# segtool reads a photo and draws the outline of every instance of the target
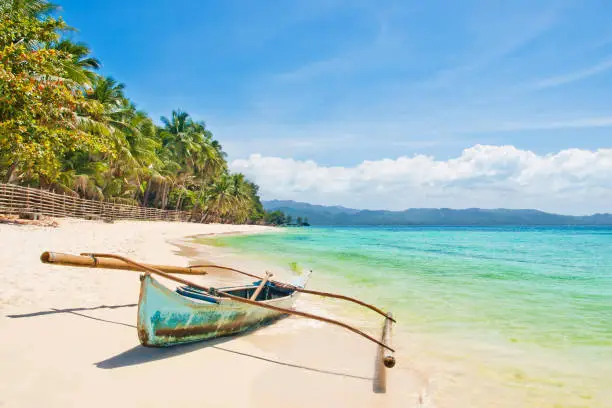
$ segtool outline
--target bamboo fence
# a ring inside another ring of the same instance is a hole
[[[166,210],[154,208],[121,204],[103,201],[89,200],[63,194],[59,194],[40,189],[10,184],[0,184],[0,213],[7,214],[36,213],[46,216],[112,220],[127,219],[140,220],[191,221],[191,213],[186,211]]]

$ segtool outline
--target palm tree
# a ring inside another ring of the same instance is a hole
[[[226,171],[226,162],[220,144],[212,138],[212,133],[208,130],[203,122],[194,122],[188,113],[179,110],[173,111],[170,118],[162,117],[161,120],[165,126],[160,130],[159,135],[163,149],[161,153],[165,166],[173,174],[173,183],[179,191],[179,196],[176,201],[177,209],[185,192],[191,191],[209,188],[210,184]]]
[[[92,88],[87,93],[87,97],[98,101],[105,106],[106,109],[111,110],[114,108],[119,108],[124,104],[125,98],[124,92],[125,85],[116,81],[114,78],[110,77],[96,76],[92,84]]]
[[[170,119],[163,117],[161,119],[164,127],[160,133],[163,147],[168,149],[168,151],[181,166],[183,171],[193,171],[196,153],[199,149],[197,142],[197,132],[193,121],[188,113],[180,110],[173,111]]]
[[[176,201],[176,209],[180,208],[181,203],[183,196],[195,182],[193,163],[194,152],[198,149],[194,140],[193,123],[188,113],[179,110],[172,112],[171,118],[162,117],[161,120],[164,125],[158,132],[158,138],[161,143],[162,149],[160,153],[161,159],[164,164],[163,174],[166,174],[173,185],[179,192],[179,195]],[[145,195],[145,201],[147,201],[149,190]]]
[[[206,133],[201,134],[204,136],[198,142],[199,148],[196,155],[195,154],[194,167],[195,172],[203,181],[214,178],[227,170],[225,158],[225,154],[221,149],[221,145],[216,140],[212,139],[210,132],[206,130]]]
[[[232,203],[233,203],[232,210],[227,214],[231,220],[241,223],[247,220],[251,206],[251,191],[248,182],[243,174],[238,173],[230,175],[230,180],[232,187],[231,191]]]
[[[73,177],[78,177],[80,184],[84,186],[86,177],[88,183],[93,183],[106,198],[113,197],[118,197],[127,202],[135,202],[136,198],[142,193],[141,189],[143,177],[150,177],[152,172],[148,169],[160,163],[155,153],[158,146],[155,136],[155,128],[152,122],[144,113],[138,113],[132,103],[128,101],[123,92],[125,86],[110,77],[102,77],[92,73],[91,87],[86,91],[87,99],[98,105],[101,109],[96,116],[86,115],[80,115],[80,125],[82,129],[90,133],[99,134],[108,138],[112,145],[112,151],[104,155],[87,155],[90,162],[102,161],[107,165],[103,167],[94,167],[103,174],[76,173]],[[83,52],[73,55],[75,61],[79,61],[84,66],[96,66],[96,61],[86,59],[86,50],[80,45],[72,45],[66,42],[60,42],[62,48],[67,49],[73,46]]]
[[[173,111],[170,118],[162,117],[161,121],[165,124],[160,134],[163,146],[169,149],[174,157],[175,161],[183,166],[183,171],[191,171],[202,183],[206,183],[208,179],[220,174],[226,168],[225,155],[218,141],[214,140],[211,133],[206,127],[204,122],[194,122],[188,113],[179,110]]]
[[[232,181],[228,175],[224,174],[218,178],[203,191],[203,196],[201,199],[201,204],[203,208],[201,222],[209,221],[213,217],[220,220],[231,210],[233,202],[233,185]]]
[[[143,111],[136,111],[131,115],[129,124],[132,130],[126,135],[126,139],[130,146],[130,150],[132,155],[143,168],[157,168],[161,167],[161,161],[156,152],[162,145],[156,138],[156,127],[152,120]]]
[[[101,66],[100,61],[90,55],[91,51],[87,45],[81,42],[75,43],[66,39],[61,40],[61,41],[50,44],[50,47],[57,50],[71,55],[71,60],[66,63],[64,67],[67,74],[67,78],[87,87],[91,86],[92,82],[96,80],[96,75],[93,71],[98,70]]]
[[[67,39],[63,39],[56,43],[52,44],[52,47],[57,50],[65,52],[72,55],[74,64],[83,69],[92,70],[97,70],[101,67],[101,63],[97,58],[90,56],[91,51],[85,43],[81,42],[75,43]]]
[[[253,206],[252,192],[253,192],[252,184],[247,180],[243,174],[238,173],[230,175],[224,174],[214,180],[205,190],[201,201],[202,211],[201,221],[211,221],[236,222],[241,223],[248,220]]]

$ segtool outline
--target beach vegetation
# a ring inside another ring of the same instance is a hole
[[[85,198],[167,209],[192,211],[193,217],[202,222],[267,223],[280,225],[286,222],[284,215],[266,213],[258,196],[258,186],[241,174],[230,173],[222,146],[203,121],[194,120],[187,112],[178,109],[161,118],[159,125],[126,96],[124,84],[99,72],[102,62],[93,56],[85,43],[71,41],[65,34],[72,29],[57,14],[59,8],[45,0],[0,0],[0,182],[33,186]]]

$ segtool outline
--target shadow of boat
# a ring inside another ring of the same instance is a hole
[[[317,373],[331,375],[371,382],[372,378],[331,370],[322,369],[268,358],[263,356],[247,353],[218,346],[234,339],[252,334],[253,330],[248,332],[211,340],[159,348],[154,348],[137,345],[121,353],[94,364],[99,369],[113,369],[138,365],[170,358],[208,348],[277,365],[299,369]],[[105,309],[114,309],[130,307],[136,307],[138,304],[125,304],[121,305],[103,305],[87,308],[78,308],[58,309],[52,308],[48,310],[24,314],[5,315],[10,318],[23,318],[36,317],[62,313],[66,313],[101,322],[119,325],[136,329],[135,325],[125,323],[92,316],[78,312]]]
[[[278,360],[230,349],[219,345],[232,340],[241,335],[224,338],[163,348],[152,348],[139,345],[108,359],[95,363],[96,367],[103,369],[112,369],[131,366],[161,360],[196,351],[208,348],[262,361],[269,363],[318,373],[338,376],[360,380],[371,381],[371,377],[360,376],[336,371],[316,368]]]
[[[175,345],[170,347],[145,347],[141,345],[135,346],[128,350],[102,361],[95,363],[96,367],[103,369],[112,369],[137,365],[169,358],[197,351],[201,349],[209,348],[214,346],[231,340],[237,336],[205,341]]]

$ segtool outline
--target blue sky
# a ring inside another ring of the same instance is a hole
[[[611,3],[603,0],[561,1],[361,1],[321,0],[299,1],[100,1],[60,0],[66,22],[78,28],[75,39],[87,42],[103,63],[103,72],[126,84],[128,95],[155,119],[179,107],[198,119],[205,120],[232,159],[247,159],[251,154],[314,162],[319,166],[356,168],[360,163],[423,154],[442,161],[460,157],[466,149],[476,145],[510,146],[544,156],[573,148],[592,151],[612,147],[612,46]]]

